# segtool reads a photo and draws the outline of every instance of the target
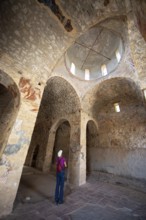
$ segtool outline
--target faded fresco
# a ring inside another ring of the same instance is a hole
[[[41,93],[40,89],[32,86],[30,82],[30,79],[27,79],[23,77],[21,77],[19,82],[19,86],[22,97],[27,103],[28,104],[29,104],[31,112],[32,111],[38,111],[39,106],[41,97]]]
[[[9,155],[17,153],[25,144],[29,144],[29,141],[26,135],[25,131],[22,130],[22,120],[19,120],[17,119],[13,127],[12,131],[15,142],[16,143],[8,144],[6,147],[4,153],[5,155]]]

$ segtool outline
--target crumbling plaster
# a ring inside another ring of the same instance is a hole
[[[72,20],[74,30],[70,34],[66,32],[55,16],[54,16],[49,8],[44,6],[37,1],[34,0],[32,1],[27,0],[22,3],[22,2],[15,0],[10,0],[6,1],[0,1],[1,14],[0,25],[0,30],[2,34],[0,40],[0,48],[2,60],[5,64],[5,70],[7,64],[7,70],[11,65],[11,69],[15,68],[17,72],[20,71],[26,76],[36,83],[40,80],[44,83],[48,80],[47,79],[61,56],[77,37],[90,27],[99,22],[109,17],[117,15],[121,15],[125,14],[125,8],[124,4],[120,4],[119,0],[116,2],[111,0],[108,6],[104,6],[104,1],[100,1],[97,5],[96,1],[92,0],[92,7],[90,12],[87,13],[86,12],[85,8],[88,8],[89,4],[88,1],[84,1],[84,3],[77,3],[77,4],[70,2],[70,4],[66,4],[65,1],[60,2],[61,6],[69,18],[73,19]],[[76,15],[76,14],[78,12],[78,21]]]

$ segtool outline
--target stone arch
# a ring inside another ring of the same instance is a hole
[[[131,79],[122,77],[117,77],[106,80],[95,86],[95,88],[86,95],[83,100],[83,105],[87,115],[88,114],[96,120],[98,124],[99,138],[99,145],[96,149],[96,158],[98,162],[94,164],[94,170],[97,170],[116,174],[120,175],[133,177],[140,178],[146,178],[145,172],[146,166],[144,160],[146,154],[145,145],[146,137],[145,132],[146,112],[145,105],[142,92],[139,85]],[[114,103],[119,103],[120,108],[120,112],[115,112]],[[86,103],[90,101],[91,105],[87,107]]]
[[[46,151],[49,155],[47,162],[48,163],[47,166],[50,170],[52,164],[53,165],[54,165],[55,159],[56,154],[58,149],[58,145],[56,150],[55,148],[55,144],[57,136],[57,132],[60,127],[65,123],[67,123],[70,129],[70,126],[71,128],[69,121],[65,119],[60,119],[56,121],[53,125],[50,130],[48,139],[48,143]],[[63,154],[66,158],[67,160],[70,159],[66,157],[69,157],[69,155]],[[64,150],[66,149],[62,146],[60,147],[63,147],[63,148],[61,148],[63,151],[63,153],[65,153]],[[69,144],[68,146],[68,151],[69,149]],[[70,138],[69,136],[69,140],[70,142]]]
[[[92,169],[94,162],[95,164],[94,152],[96,147],[97,148],[99,146],[99,142],[98,129],[97,122],[94,120],[89,120],[86,125],[86,171],[87,175],[91,173],[93,169],[93,167]]]
[[[0,104],[1,102],[0,109],[0,158],[5,150],[7,154],[8,152],[13,150],[8,148],[10,147],[5,148],[9,136],[13,125],[15,121],[20,105],[20,93],[16,84],[11,77],[1,70],[0,71]]]
[[[57,154],[60,149],[63,150],[63,155],[66,159],[68,165],[69,161],[69,152],[70,140],[70,136],[71,128],[70,123],[66,120],[60,124],[57,129],[56,132],[54,145],[52,159],[52,165],[55,169],[54,170],[56,171],[56,164]]]
[[[55,137],[55,133],[53,133],[54,129],[57,129],[60,124],[65,120],[69,122],[71,128],[70,139],[70,165],[69,171],[73,167],[74,171],[70,171],[69,177],[69,181],[73,183],[78,184],[79,178],[80,142],[80,116],[81,106],[79,98],[75,90],[71,84],[66,80],[61,77],[55,76],[56,77],[51,77],[48,81],[43,94],[41,103],[34,130],[27,158],[25,163],[31,165],[30,161],[32,160],[32,155],[37,144],[39,144],[39,150],[38,157],[37,168],[46,172],[50,170],[49,164],[51,164],[52,152],[53,148],[52,147],[53,140]]]

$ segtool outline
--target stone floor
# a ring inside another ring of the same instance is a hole
[[[34,173],[32,178],[32,174],[28,175],[24,175],[21,181],[13,212],[11,215],[1,218],[0,220],[67,220],[146,220],[146,184],[141,182],[138,188],[138,181],[134,181],[125,179],[120,177],[99,173],[95,175],[90,176],[86,184],[82,186],[72,190],[67,190],[67,186],[66,184],[65,203],[57,206],[54,202],[53,196],[55,187],[55,178],[51,174],[44,178],[42,174]],[[35,186],[27,182],[27,178],[33,179],[38,188],[34,187]],[[26,182],[30,184],[25,185]],[[48,190],[50,186],[50,192]]]

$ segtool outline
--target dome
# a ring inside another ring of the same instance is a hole
[[[67,51],[65,55],[65,63],[68,70],[71,73],[75,76],[83,80],[93,80],[107,75],[116,69],[121,59],[123,52],[123,43],[121,38],[119,34],[113,31],[103,27],[97,26],[92,28],[84,34],[77,39],[74,43]]]

